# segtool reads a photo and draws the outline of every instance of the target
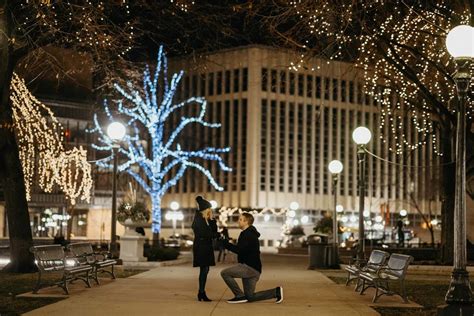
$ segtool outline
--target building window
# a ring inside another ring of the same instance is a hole
[[[323,166],[327,166],[329,161],[329,108],[325,107],[323,111],[323,145]],[[327,168],[323,168],[323,192],[324,194],[328,194],[328,173]]]
[[[280,89],[279,89],[281,94],[286,94],[286,86],[287,82],[286,77],[286,71],[280,71]]]
[[[290,84],[289,91],[290,95],[294,95],[295,93],[295,85],[296,77],[294,73],[290,72],[289,77],[290,75],[289,86]]]
[[[232,191],[238,191],[238,181],[239,179],[238,174],[240,170],[239,166],[239,162],[240,146],[238,146],[239,140],[239,120],[241,116],[241,109],[239,113],[239,100],[235,99],[233,101],[233,116],[232,114],[233,120],[233,124],[232,129],[233,137],[232,144],[229,145],[236,150],[231,151],[232,160],[233,164],[232,163],[233,172],[231,173],[232,177]]]
[[[206,94],[206,78],[205,74],[202,74],[199,76],[200,80],[200,94],[201,96],[205,96]]]
[[[341,102],[346,102],[346,82],[345,80],[341,80]]]
[[[285,189],[285,155],[286,151],[285,140],[286,116],[287,118],[286,111],[286,105],[284,101],[281,101],[279,108],[279,132],[278,143],[279,163],[278,167],[279,171],[279,191],[284,193]]]
[[[261,87],[262,91],[267,91],[268,81],[268,69],[266,68],[262,68],[261,73]]]
[[[330,98],[330,79],[327,77],[325,77],[324,84],[325,88],[324,89],[324,98],[325,100],[329,100]]]
[[[297,109],[296,107],[297,113],[297,152],[296,150],[297,156],[297,167],[296,171],[297,183],[297,193],[303,193],[303,128],[304,124],[303,122],[304,112],[304,108],[303,104],[298,104]]]
[[[289,105],[289,116],[288,114],[289,120],[289,131],[288,136],[289,134],[289,139],[288,150],[291,156],[290,155],[290,160],[288,163],[288,168],[289,172],[288,181],[289,181],[288,190],[290,192],[294,192],[294,166],[295,144],[297,136],[296,134],[292,133],[292,129],[294,128],[295,120],[295,104],[290,102]]]
[[[230,93],[231,89],[231,71],[227,70],[226,72],[225,70],[225,93]]]
[[[216,84],[216,93],[217,95],[221,95],[222,93],[222,84],[223,74],[220,70],[218,73],[217,71]]]
[[[303,74],[299,74],[298,77],[298,95],[300,96],[304,96],[304,76]]]
[[[189,76],[185,76],[184,81],[184,96],[185,98],[189,98],[190,96],[190,80]]]
[[[274,92],[274,94],[277,90],[277,71],[275,70],[271,70],[271,92]]]
[[[267,100],[262,98],[261,109],[261,134],[260,157],[260,190],[265,191],[266,189],[266,183],[267,177],[266,172],[267,150]]]
[[[355,91],[354,90],[354,83],[355,82],[351,81],[349,83],[349,101],[350,103],[354,103],[354,95]]]
[[[332,96],[332,100],[337,101],[338,99],[338,79],[333,79],[332,82],[332,92],[333,90]]]
[[[233,74],[233,91],[235,92],[239,92],[240,86],[239,84],[240,80],[240,70],[238,69],[234,69]]]
[[[312,138],[312,131],[316,123],[316,122],[312,120],[313,116],[313,106],[310,104],[306,104],[306,120],[305,124],[306,132],[306,151],[305,149],[306,155],[306,193],[311,194],[311,178],[313,174],[311,167],[313,147]]]
[[[316,79],[316,98],[321,99],[321,90],[322,88],[321,77],[317,76]]]
[[[208,95],[210,96],[214,95],[214,73],[209,73],[208,76]]]
[[[308,98],[312,98],[313,90],[313,76],[311,75],[307,75],[306,80],[306,95]]]
[[[242,79],[242,91],[247,91],[248,85],[248,68],[243,68]]]
[[[246,154],[247,148],[247,99],[242,99],[242,102],[240,108],[242,115],[242,120],[241,143],[242,145],[240,149],[241,153],[241,181],[240,185],[241,187],[241,191],[245,191],[246,189],[246,164],[247,158]]]
[[[276,173],[276,146],[274,142],[276,138],[277,121],[276,117],[277,113],[277,105],[276,101],[272,100],[271,102],[270,115],[270,137],[269,148],[270,154],[269,169],[269,191],[273,192],[275,191]]]

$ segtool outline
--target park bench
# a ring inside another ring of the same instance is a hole
[[[359,274],[362,272],[369,272],[374,273],[380,269],[384,265],[386,261],[389,256],[389,253],[379,250],[373,250],[370,255],[368,261],[361,259],[356,259],[349,264],[345,269],[348,273],[346,282],[346,286],[353,280],[358,280],[355,288],[356,292],[360,287],[360,283]]]
[[[372,301],[375,303],[380,296],[385,295],[392,295],[396,294],[400,296],[406,304],[408,300],[406,293],[405,284],[404,280],[408,269],[409,264],[413,261],[413,257],[408,255],[396,254],[392,254],[388,260],[387,265],[374,272],[362,272],[358,275],[362,281],[362,287],[360,292],[361,296],[368,287],[373,287],[377,290]],[[399,283],[399,292],[392,286],[395,283]]]
[[[114,266],[118,261],[109,258],[111,253],[107,252],[94,252],[93,248],[91,243],[85,242],[79,243],[73,243],[68,245],[67,247],[70,252],[81,266],[91,266],[93,269],[92,273],[92,277],[98,285],[99,284],[98,273],[107,273],[111,275],[113,280],[115,279]],[[106,269],[110,268],[110,270]]]
[[[66,257],[62,245],[43,245],[41,246],[33,246],[30,250],[34,255],[35,259],[35,263],[39,271],[37,283],[33,291],[34,294],[37,294],[42,284],[42,278],[44,274],[56,274],[61,277],[55,282],[52,284],[61,287],[69,295],[68,287],[68,283],[79,279],[85,282],[87,287],[91,287],[89,280],[89,277],[92,270],[92,266],[68,266],[66,263]]]

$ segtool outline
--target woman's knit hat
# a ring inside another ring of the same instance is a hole
[[[207,209],[212,207],[211,203],[203,198],[202,196],[197,196],[196,199],[196,201],[198,205],[198,211],[203,211]]]

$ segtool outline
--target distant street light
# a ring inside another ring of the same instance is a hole
[[[168,211],[165,215],[165,219],[167,220],[171,220],[172,221],[173,231],[173,236],[176,236],[176,223],[179,219],[181,222],[184,218],[184,214],[180,211],[177,210],[180,208],[179,202],[174,201],[170,203],[170,207],[172,211]]]
[[[407,216],[407,211],[405,209],[401,209],[403,210],[400,210],[400,216],[404,217]]]
[[[366,150],[365,145],[369,143],[371,139],[372,135],[369,129],[365,127],[357,127],[352,134],[353,141],[357,144],[358,168],[359,175],[358,179],[359,195],[359,242],[357,256],[358,260],[363,260],[365,256],[365,242],[364,219],[364,211],[365,189],[365,168]]]
[[[299,203],[294,201],[295,202],[291,202],[290,205],[290,209],[293,210],[297,210],[299,207]]]
[[[467,25],[461,25],[453,28],[448,34],[446,40],[447,50],[455,60],[457,71],[454,76],[459,101],[457,109],[456,144],[456,175],[454,215],[454,265],[450,285],[445,298],[448,307],[443,310],[444,315],[472,315],[474,311],[472,304],[473,300],[468,271],[466,269],[467,258],[466,247],[466,131],[466,101],[471,81],[471,65],[474,58],[474,28]]]
[[[212,210],[213,209],[214,209],[218,207],[218,203],[214,200],[211,200],[210,202]]]
[[[107,128],[107,134],[109,138],[113,141],[112,149],[113,157],[113,162],[112,201],[111,229],[111,234],[110,251],[115,257],[118,252],[116,238],[117,198],[116,199],[117,192],[117,179],[118,157],[118,149],[120,148],[119,144],[121,140],[122,141],[126,134],[126,128],[122,123],[118,122],[112,122]]]

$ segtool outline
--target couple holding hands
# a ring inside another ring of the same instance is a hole
[[[272,289],[256,292],[254,291],[262,271],[262,266],[260,258],[260,244],[258,239],[260,235],[253,225],[254,217],[249,213],[242,213],[239,217],[238,223],[239,227],[242,231],[239,236],[236,246],[218,234],[216,221],[212,217],[212,211],[210,202],[206,200],[199,195],[196,199],[198,207],[192,226],[194,234],[193,255],[193,267],[200,267],[199,278],[199,285],[198,300],[207,302],[211,301],[207,296],[205,290],[206,281],[210,266],[215,266],[215,262],[213,246],[213,239],[221,238],[225,248],[237,254],[239,263],[221,271],[221,275],[224,281],[233,293],[235,297],[226,301],[229,303],[240,303],[251,302],[270,299],[276,299],[276,303],[281,303],[283,300],[283,290],[282,286]],[[238,284],[235,279],[242,279],[243,287],[243,292]]]

